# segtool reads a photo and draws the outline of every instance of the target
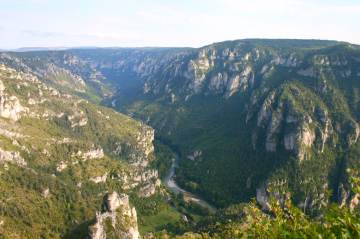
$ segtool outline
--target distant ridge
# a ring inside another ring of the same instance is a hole
[[[61,51],[73,49],[100,49],[101,47],[90,46],[88,47],[24,47],[13,49],[0,49],[0,51],[5,52],[25,52],[42,51]]]
[[[97,49],[110,49],[114,50],[119,49],[144,49],[148,50],[161,49],[198,49],[211,46],[215,46],[221,44],[236,44],[241,42],[246,43],[258,44],[264,46],[268,46],[285,48],[308,47],[327,47],[342,44],[348,45],[354,47],[359,47],[359,45],[353,43],[342,41],[333,40],[313,39],[288,39],[266,38],[243,38],[245,39],[224,40],[226,41],[215,42],[198,47],[187,47],[175,46],[171,47],[151,46],[128,47],[114,46],[101,47],[95,46],[79,46],[65,47],[61,46],[57,47],[24,47],[12,49],[0,49],[0,52],[23,52],[46,51],[60,51],[82,49],[86,50]]]

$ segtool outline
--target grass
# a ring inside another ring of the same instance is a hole
[[[165,209],[154,215],[147,216],[143,216],[140,223],[139,224],[139,228],[140,232],[142,235],[148,232],[153,232],[158,231],[164,228],[166,224],[173,223],[175,223],[181,220],[181,215],[177,210],[170,206]]]

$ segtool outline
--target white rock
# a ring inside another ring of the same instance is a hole
[[[223,91],[224,91],[228,81],[228,76],[226,72],[222,73],[219,72],[217,75],[213,76],[210,80],[209,89],[214,92],[216,93],[220,93]]]
[[[63,161],[61,161],[58,165],[56,169],[59,173],[60,172],[67,168],[68,165]]]
[[[269,206],[268,199],[269,197],[267,192],[264,186],[261,187],[256,189],[256,199],[258,203],[259,203],[263,210],[269,210],[270,208],[270,204]]]
[[[144,187],[140,188],[139,192],[139,196],[142,197],[149,197],[155,194],[156,190],[156,186],[152,183],[145,185]]]
[[[82,156],[82,157],[84,160],[91,159],[99,159],[104,157],[104,153],[102,148],[98,147],[100,148],[96,148],[89,150],[90,151],[84,153]]]
[[[45,199],[46,198],[50,195],[50,191],[49,188],[47,188],[42,191],[42,195]]]
[[[113,212],[117,210],[120,206],[128,206],[129,204],[129,197],[125,194],[120,194],[120,195],[116,192],[112,192],[114,193],[109,193],[106,197],[105,202],[104,202],[106,207],[108,211]]]
[[[245,90],[250,86],[253,84],[254,76],[252,73],[252,69],[250,66],[246,66],[245,68],[240,74],[236,75],[230,79],[228,83],[226,92],[225,97],[227,98],[231,96],[240,90],[240,89]]]
[[[116,107],[116,105],[117,99],[115,99],[111,101],[111,105],[112,107]]]
[[[99,183],[106,182],[108,174],[108,173],[103,174],[105,175],[90,178],[90,182],[91,181],[95,183]]]
[[[187,156],[187,158],[193,161],[199,158],[200,156],[201,158],[202,152],[201,150],[195,150],[195,151],[191,153],[191,154]]]
[[[13,163],[20,166],[25,166],[27,165],[26,161],[22,158],[19,152],[7,151],[4,150],[0,148],[0,163],[4,163],[8,162]]]
[[[16,121],[20,119],[23,113],[25,113],[29,110],[20,104],[20,102],[16,96],[8,96],[4,91],[0,91],[0,115],[1,117],[10,119]]]
[[[261,108],[259,112],[258,111],[257,122],[257,126],[260,127],[263,123],[268,121],[270,119],[271,115],[271,106],[273,103],[275,96],[275,92],[271,92],[267,97],[263,103]]]
[[[286,134],[284,137],[284,145],[285,149],[291,151],[295,149],[296,137],[297,136],[293,133],[289,133],[291,134]]]
[[[360,201],[360,194],[358,193],[356,193],[352,199],[351,198],[350,204],[349,206],[351,210],[353,210],[359,205]]]

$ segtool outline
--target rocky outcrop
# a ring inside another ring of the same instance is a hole
[[[21,156],[19,152],[7,151],[0,148],[0,164],[9,163],[15,164],[19,166],[26,166],[27,164],[23,157]]]
[[[144,198],[149,197],[155,194],[156,192],[156,188],[160,186],[160,180],[156,180],[156,182],[155,183],[151,183],[147,184],[144,186],[140,188],[139,193],[139,197],[143,197]]]
[[[48,198],[50,196],[50,192],[49,188],[44,189],[41,193],[41,194],[44,198]]]
[[[306,122],[298,128],[297,139],[295,150],[296,153],[299,160],[301,161],[305,159],[306,153],[306,149],[307,149],[311,148],[314,142],[315,138],[315,134],[313,130],[312,131],[308,123],[308,122]]]
[[[259,204],[262,208],[262,210],[266,211],[270,209],[270,205],[268,201],[269,199],[269,194],[265,186],[262,186],[256,189],[256,199]]]
[[[200,92],[205,81],[206,75],[202,71],[206,69],[200,68],[194,63],[190,66],[194,69],[194,77],[193,81],[189,84],[189,90],[194,92],[195,94]]]
[[[27,108],[23,107],[20,103],[19,99],[15,96],[10,96],[6,93],[5,92],[5,87],[2,81],[0,81],[0,117],[7,118],[16,121],[20,119],[23,113],[27,112],[28,110]]]
[[[88,124],[88,119],[83,111],[79,110],[81,111],[77,111],[72,115],[68,115],[67,118],[70,122],[71,123],[71,127],[73,128],[79,126],[77,127],[82,127]]]
[[[357,49],[340,52],[341,48],[333,48],[327,43],[305,41],[240,40],[214,44],[197,49],[110,49],[102,54],[97,54],[96,50],[82,50],[51,55],[50,60],[40,56],[19,58],[17,66],[27,72],[36,72],[40,80],[48,72],[47,78],[54,77],[60,80],[60,74],[82,77],[77,79],[80,84],[102,80],[100,71],[110,79],[124,79],[130,76],[135,92],[121,81],[111,81],[119,91],[106,100],[113,107],[127,111],[164,131],[162,137],[166,134],[184,149],[195,149],[200,147],[206,157],[209,151],[207,145],[215,144],[211,157],[205,158],[192,150],[185,154],[190,160],[186,163],[201,168],[209,167],[208,174],[200,180],[199,186],[214,185],[214,175],[221,175],[217,165],[225,156],[229,165],[240,165],[246,161],[241,156],[242,152],[261,161],[263,154],[265,164],[247,165],[247,167],[229,168],[229,180],[245,185],[248,172],[263,173],[263,167],[269,167],[270,172],[266,172],[266,177],[275,175],[284,162],[295,159],[299,170],[319,170],[323,158],[325,173],[317,178],[316,184],[325,183],[331,176],[330,172],[332,157],[339,152],[345,152],[350,147],[355,147],[359,137],[358,90],[357,78],[359,59]],[[145,198],[156,192],[156,174],[150,168],[150,163],[153,157],[152,141],[154,137],[152,130],[145,126],[136,128],[136,137],[121,139],[115,137],[111,139],[111,145],[102,145],[107,155],[103,160],[93,160],[90,164],[107,160],[112,157],[128,160],[130,172],[114,172],[106,169],[81,179],[84,182],[90,178],[94,182],[113,180],[121,181],[124,190],[139,189],[136,193]],[[97,126],[91,117],[93,113],[79,107],[75,107],[70,110],[61,109],[52,115],[64,114],[56,119],[54,126],[72,126],[71,133],[81,133]],[[32,108],[41,107],[39,102],[43,102],[40,97],[62,98],[63,87],[53,89],[49,87],[26,97],[17,96],[21,103]],[[234,189],[222,191],[245,199],[251,190],[259,184],[257,177],[252,177],[247,190]],[[300,199],[306,207],[311,204],[316,194],[319,199],[323,191],[312,193]],[[127,108],[122,98],[125,93],[136,93],[128,104],[135,107]],[[196,145],[190,146],[181,136],[192,135]],[[214,140],[205,145],[200,143],[210,132]],[[101,153],[92,152],[94,156],[89,155],[84,158],[101,158]],[[41,114],[44,118],[51,119],[51,112],[47,111]],[[63,160],[72,165],[71,159],[58,159],[57,163]],[[264,190],[259,190],[259,197],[265,198]],[[101,118],[108,120],[110,116],[101,113]],[[19,93],[25,85],[18,82]],[[190,124],[191,132],[187,131],[186,123]],[[35,77],[25,83],[29,84],[38,78]],[[105,172],[109,172],[108,178],[103,177]],[[82,153],[76,159],[81,162]],[[89,148],[81,148],[85,153]],[[45,62],[44,67],[38,62]],[[265,161],[273,158],[282,160],[273,160]],[[246,149],[240,152],[237,148]],[[70,147],[76,151],[78,147]],[[50,151],[53,157],[55,151]],[[64,71],[57,68],[69,69]],[[255,152],[252,156],[252,148]]]
[[[356,193],[350,201],[350,202],[349,206],[350,210],[354,210],[360,203],[360,194],[358,193]]]
[[[227,88],[225,95],[225,98],[229,98],[230,97],[240,90],[245,91],[248,87],[253,85],[254,81],[254,76],[252,68],[249,66],[244,66],[244,70],[239,74],[236,75],[231,78],[230,79],[228,83]]]
[[[199,55],[198,59],[191,61],[190,62],[188,67],[189,67],[188,71],[193,73],[193,78],[189,85],[189,90],[195,93],[196,94],[200,92],[201,91],[204,84],[206,78],[206,74],[209,70],[214,64],[213,60],[207,56],[207,52],[208,51],[204,50],[199,53]]]
[[[150,163],[154,158],[154,147],[153,143],[154,139],[154,130],[148,126],[141,123],[139,131],[136,138],[136,143],[122,142],[116,142],[112,145],[111,150],[112,154],[117,156],[121,156],[126,157],[131,165],[132,169],[132,173],[128,174],[118,174],[114,177],[122,182],[124,190],[129,190],[138,187],[139,189],[138,195],[141,197],[148,197],[156,193],[156,188],[160,186],[160,182],[158,179],[158,171],[150,167]]]
[[[138,229],[137,216],[135,208],[130,206],[129,199],[127,195],[123,194],[119,194],[115,192],[106,194],[104,198],[103,206],[103,210],[101,212],[97,212],[95,224],[89,227],[89,239],[104,239],[109,237],[113,238],[132,239],[139,239],[140,235]]]
[[[264,122],[268,121],[270,119],[272,111],[272,109],[271,107],[274,102],[275,96],[276,96],[275,92],[271,92],[267,97],[263,103],[259,112],[258,111],[257,120],[257,125],[258,127],[264,124]]]
[[[100,159],[104,157],[104,153],[102,148],[100,147],[93,147],[93,148],[86,152],[82,153],[80,152],[81,157],[85,160],[92,159]],[[79,152],[78,153],[79,155]]]
[[[220,72],[215,75],[211,77],[209,86],[209,90],[213,91],[215,93],[219,93],[219,94],[224,92],[226,88],[228,80],[228,75],[226,72],[222,73]]]
[[[86,84],[84,80],[83,80],[81,76],[73,74],[72,72],[67,69],[58,66],[52,63],[50,63],[46,65],[42,71],[38,71],[42,74],[43,77],[52,81],[56,84],[60,85],[60,86],[72,88],[74,90],[78,92],[84,93],[86,90]],[[63,79],[65,78],[66,80]]]
[[[145,156],[145,157],[149,157],[151,153],[155,152],[154,151],[154,147],[153,143],[154,139],[154,129],[147,127],[144,125],[143,125],[144,127],[142,133],[139,134],[137,138],[138,142],[138,147],[141,148]]]
[[[91,181],[95,183],[102,183],[106,182],[108,175],[108,173],[103,174],[105,175],[92,177],[91,176],[90,181]]]
[[[57,165],[56,170],[58,171],[56,172],[61,172],[67,168],[68,166],[66,162],[62,161]]]
[[[340,183],[337,194],[338,196],[338,201],[340,208],[347,206],[348,206],[350,210],[354,210],[360,203],[360,194],[358,193],[354,193],[353,191],[349,190],[349,186],[347,187],[342,183]]]
[[[279,206],[285,206],[285,201],[289,199],[290,197],[289,193],[285,190],[284,185],[286,185],[287,181],[285,180],[276,180],[272,182],[268,182],[261,184],[261,186],[256,189],[256,200],[259,205],[260,205],[262,210],[265,211],[269,211],[271,210],[271,206],[270,202],[275,202],[271,200],[274,200],[281,205]]]
[[[267,130],[265,146],[266,150],[270,152],[275,152],[277,147],[277,141],[278,141],[276,137],[279,132],[283,118],[282,117],[282,112],[272,112],[271,120]]]
[[[188,158],[188,159],[193,161],[199,159],[202,155],[202,151],[200,150],[196,150],[194,151],[186,157]]]
[[[347,142],[349,146],[353,145],[354,144],[358,141],[360,134],[360,127],[358,123],[356,121],[352,120],[351,120],[348,125],[350,129],[349,132],[347,139]]]
[[[290,152],[299,159],[300,162],[308,158],[312,152],[316,152],[320,153],[324,152],[326,145],[329,144],[335,133],[333,127],[333,123],[329,115],[328,110],[321,105],[310,106],[312,110],[304,109],[303,97],[306,97],[297,86],[291,85],[271,92],[267,94],[260,106],[256,106],[258,99],[255,94],[251,95],[252,102],[248,109],[246,120],[247,124],[256,115],[256,127],[252,133],[252,143],[254,148],[262,138],[264,141],[264,147],[267,152],[277,152],[280,147]],[[360,130],[353,119],[346,127],[347,131],[352,133],[347,133],[348,145],[354,144],[358,139]],[[263,137],[263,132],[266,132],[265,137]]]
[[[150,163],[154,156],[154,130],[142,123],[126,116],[82,99],[72,91],[78,89],[66,89],[66,85],[71,86],[71,81],[76,80],[81,85],[91,77],[98,79],[94,72],[87,72],[86,77],[74,78],[83,72],[78,71],[70,76],[70,71],[59,69],[64,67],[62,60],[63,52],[45,53],[38,57],[11,54],[5,66],[1,64],[3,58],[0,52],[0,167],[4,195],[10,195],[13,191],[28,192],[27,185],[32,185],[37,182],[26,202],[17,197],[5,204],[10,211],[20,207],[25,216],[40,212],[39,219],[21,229],[9,229],[11,224],[1,231],[7,237],[15,234],[20,238],[38,238],[42,236],[28,228],[41,226],[54,237],[61,236],[51,230],[53,222],[59,223],[59,230],[70,231],[68,221],[83,224],[78,218],[87,218],[87,210],[78,210],[79,206],[93,209],[100,193],[112,185],[132,194],[137,194],[141,197],[149,197],[157,192],[160,185],[157,172]],[[97,214],[96,223],[91,227],[90,238],[125,238],[134,239],[139,238],[135,208],[130,206],[128,196],[121,194],[109,193],[104,201],[104,209]],[[63,205],[67,205],[80,213],[76,215],[70,215],[66,218],[58,217],[53,220],[47,220],[49,215],[41,214],[46,205],[39,204],[40,211],[27,205],[34,200],[48,201],[59,200],[52,208],[54,214],[63,215]],[[58,197],[65,190],[82,202],[80,206],[75,200],[68,201],[65,197]],[[47,62],[52,62],[54,72],[47,72]],[[78,60],[70,59],[67,64],[78,64]],[[24,218],[19,217],[15,220],[19,223],[24,223]],[[0,220],[11,221],[10,215],[6,216]],[[70,235],[75,238],[79,235]]]
[[[131,163],[135,166],[147,167],[149,163],[152,159],[154,150],[153,139],[154,141],[154,129],[142,124],[141,126],[141,130],[138,134],[137,139],[137,143],[135,149],[136,150],[132,150],[132,153],[128,155]]]

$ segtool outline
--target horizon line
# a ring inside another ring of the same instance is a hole
[[[58,51],[76,49],[106,49],[117,48],[130,49],[161,48],[166,49],[177,48],[179,49],[184,48],[197,49],[215,44],[227,42],[241,41],[252,40],[267,40],[272,41],[270,40],[277,41],[285,40],[302,41],[319,41],[349,44],[354,45],[360,46],[360,43],[353,43],[348,41],[340,40],[325,39],[313,38],[240,38],[242,39],[237,39],[218,41],[207,44],[202,45],[198,47],[192,46],[159,46],[161,45],[148,46],[144,45],[144,46],[101,46],[91,45],[69,46],[26,46],[14,48],[0,47],[0,51],[16,52],[37,51]]]

